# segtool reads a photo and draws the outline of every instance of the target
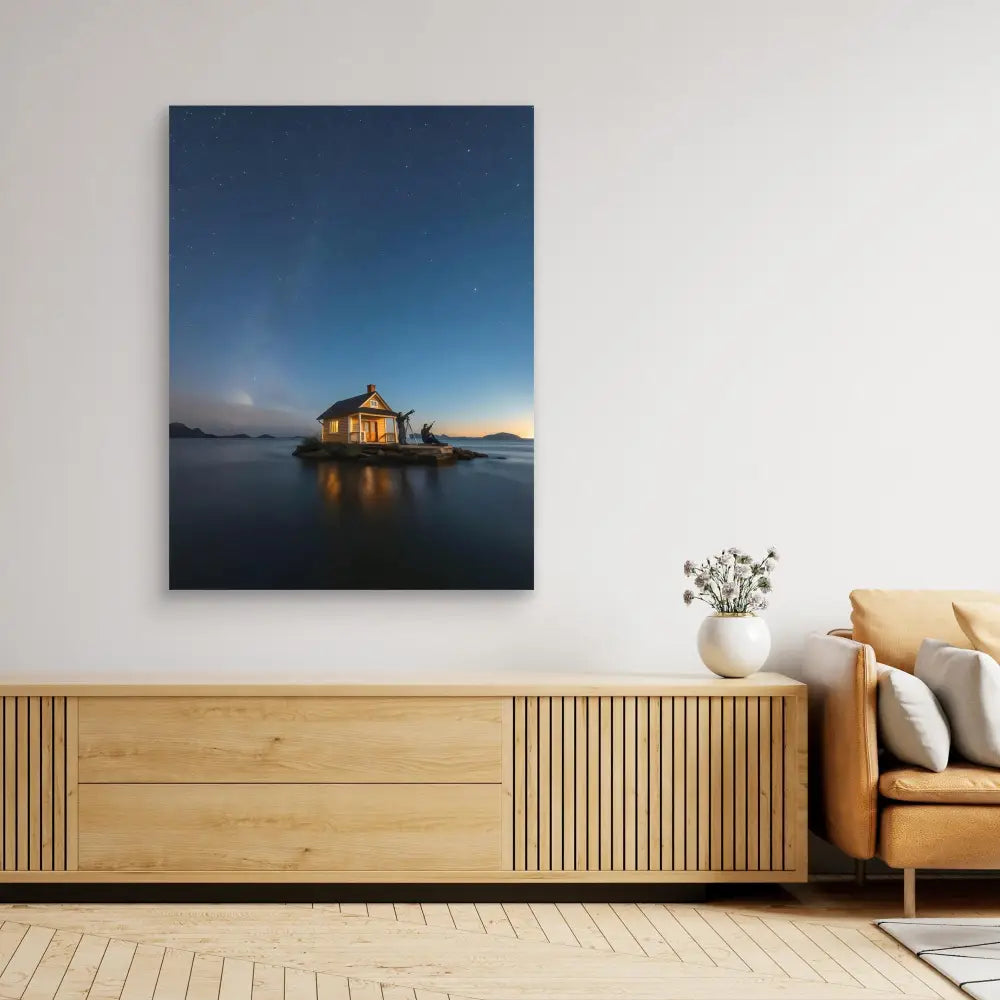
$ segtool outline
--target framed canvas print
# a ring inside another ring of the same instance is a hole
[[[239,589],[533,589],[533,109],[519,106],[181,106],[170,110],[170,318],[169,575],[172,590]]]

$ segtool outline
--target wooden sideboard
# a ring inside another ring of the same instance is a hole
[[[779,675],[759,674],[744,680],[686,677],[573,676],[508,678],[489,682],[167,686],[2,684],[2,882],[670,882],[803,881],[806,877],[806,687]]]

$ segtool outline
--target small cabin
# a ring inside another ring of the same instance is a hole
[[[375,384],[368,384],[365,393],[336,401],[317,418],[321,425],[320,440],[324,442],[379,444],[395,444],[397,440],[396,412],[389,407],[382,396],[377,392]]]

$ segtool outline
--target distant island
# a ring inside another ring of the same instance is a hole
[[[197,427],[192,428],[180,422],[169,422],[169,438],[205,439],[254,439],[277,440],[276,436],[268,434],[252,435],[241,433],[224,435],[208,433]]]
[[[519,441],[530,440],[510,432],[496,432],[478,437],[469,435],[461,435],[437,434],[437,437],[444,439],[449,439],[457,437],[467,440],[484,440],[507,441]]]

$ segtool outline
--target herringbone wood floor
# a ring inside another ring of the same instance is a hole
[[[206,905],[141,904],[0,906],[0,996],[8,1000],[462,1000],[588,1000],[610,998],[717,1000],[763,998],[869,1000],[891,997],[958,998],[958,991],[870,924],[873,918],[898,912],[898,887],[809,886],[791,895],[779,889],[711,904],[545,903]],[[966,886],[923,889],[925,913],[997,913],[994,891]]]

